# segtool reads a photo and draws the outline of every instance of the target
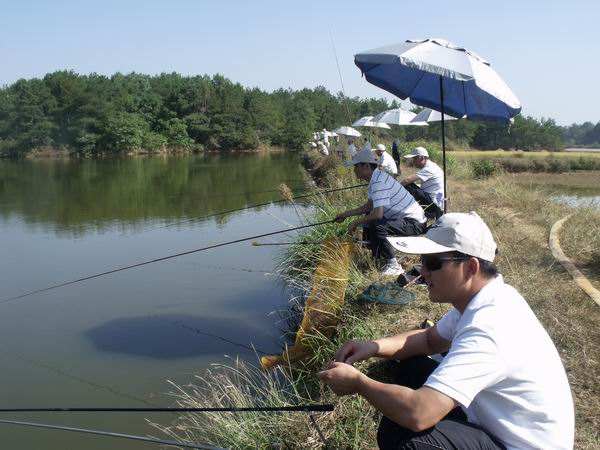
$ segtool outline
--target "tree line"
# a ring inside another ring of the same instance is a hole
[[[20,80],[0,90],[0,155],[21,156],[37,149],[63,150],[83,156],[144,150],[182,149],[188,151],[219,150],[250,150],[265,146],[277,146],[292,149],[302,148],[315,130],[349,124],[361,116],[372,115],[400,105],[395,101],[344,97],[341,93],[333,94],[323,87],[302,90],[280,89],[270,93],[256,88],[247,88],[220,75],[183,76],[176,73],[165,73],[154,76],[135,73],[107,76],[96,74],[80,75],[70,71],[57,71],[39,79]],[[586,130],[562,129],[553,120],[516,116],[513,126],[462,121],[448,123],[447,138],[458,145],[482,148],[559,149],[574,136],[578,143],[589,130],[587,124],[582,125]],[[403,139],[439,139],[439,124],[428,127],[395,127],[391,132],[391,137]],[[593,130],[600,131],[600,122]]]

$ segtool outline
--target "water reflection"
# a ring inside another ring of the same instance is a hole
[[[568,205],[568,206],[576,208],[593,208],[600,209],[600,196],[588,196],[566,195],[561,195],[557,196],[553,196],[553,200],[559,203]]]
[[[203,216],[280,198],[273,190],[279,183],[286,182],[293,188],[302,189],[298,160],[287,153],[260,155],[200,155],[183,157],[93,160],[47,160],[1,161],[0,166],[0,217],[6,221],[15,216],[30,226],[70,236],[80,236],[88,232],[119,230],[123,232],[138,231],[147,226],[162,225],[180,220]],[[222,225],[228,220],[228,216],[221,216],[216,221]]]

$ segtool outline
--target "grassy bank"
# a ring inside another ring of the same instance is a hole
[[[470,166],[458,164],[449,183],[452,211],[477,211],[490,226],[500,249],[498,265],[506,280],[522,293],[555,342],[568,374],[576,405],[576,448],[596,449],[600,444],[600,360],[599,308],[575,286],[569,276],[552,257],[547,245],[550,226],[572,210],[552,202],[543,190],[521,185],[504,176],[490,176],[484,179],[474,179]],[[185,387],[176,387],[173,391],[182,406],[243,406],[251,404],[279,405],[312,402],[335,403],[335,412],[315,416],[330,448],[374,448],[378,415],[365,401],[356,396],[338,398],[318,383],[315,373],[329,361],[338,347],[349,338],[366,339],[414,328],[425,318],[438,319],[448,307],[429,303],[426,292],[413,288],[418,298],[406,306],[391,306],[360,303],[357,299],[358,293],[378,277],[364,251],[357,251],[354,258],[346,298],[348,303],[339,313],[339,324],[332,339],[316,334],[307,340],[316,355],[310,360],[269,373],[235,362],[229,367],[219,367]],[[323,444],[306,414],[247,414],[243,415],[183,415],[169,427],[159,427],[172,436],[234,448],[321,448]],[[561,236],[565,251],[582,264],[598,267],[600,220],[598,213],[585,209],[575,214]],[[310,284],[310,275],[318,259],[319,247],[296,246],[283,258],[280,274],[297,282],[300,288]],[[333,217],[334,213],[360,203],[364,198],[364,191],[355,190],[316,199],[318,218]],[[335,187],[357,183],[349,171],[331,162],[320,167],[318,174],[322,184]],[[343,226],[332,225],[299,238],[305,240],[317,239],[325,234],[343,234]],[[380,365],[376,360],[359,364],[360,369],[377,376]],[[600,274],[591,270],[587,272],[597,283]]]

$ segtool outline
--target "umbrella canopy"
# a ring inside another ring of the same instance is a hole
[[[415,118],[416,114],[406,110],[399,108],[381,112],[372,119],[375,122],[381,122],[393,125],[405,126],[408,125],[423,125],[420,123],[410,123]]]
[[[354,127],[369,127],[378,128],[391,129],[391,127],[385,123],[381,122],[377,122],[373,120],[373,116],[364,116],[356,121],[351,125]]]
[[[355,63],[369,82],[403,99],[409,98],[412,103],[441,112],[441,124],[444,182],[444,196],[447,201],[445,139],[444,123],[446,114],[456,117],[464,117],[474,120],[491,120],[507,122],[521,111],[521,104],[516,96],[485,60],[473,52],[457,46],[443,39],[408,40],[403,43],[378,48],[355,55]],[[446,201],[444,201],[444,211],[446,211]]]
[[[442,120],[441,113],[428,108],[425,108],[412,119],[413,125],[426,125],[431,122],[438,122]],[[444,119],[446,121],[453,120],[457,120],[457,118],[445,114]]]
[[[496,120],[505,122],[520,112],[521,104],[516,96],[485,60],[474,53],[442,39],[426,39],[422,40],[408,40],[403,43],[378,48],[355,55],[355,62],[369,82],[403,99],[410,98],[411,103],[441,111],[441,98],[443,89],[444,105],[444,112],[456,117],[465,117],[475,120]]]
[[[351,127],[347,126],[343,126],[334,130],[334,132],[340,135],[354,137],[360,137],[361,133],[357,130]]]

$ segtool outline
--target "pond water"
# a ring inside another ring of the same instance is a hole
[[[238,356],[256,362],[255,355],[243,346],[253,345],[264,351],[277,353],[281,345],[280,324],[272,311],[286,309],[289,296],[285,286],[270,274],[283,247],[257,247],[242,243],[153,264],[0,304],[0,358],[3,376],[0,391],[3,408],[51,407],[124,407],[173,406],[166,379],[184,384],[210,365]],[[304,185],[297,155],[275,154],[67,161],[0,161],[0,221],[2,253],[0,299],[117,267],[204,246],[281,229],[301,222],[293,208],[275,205],[203,220],[201,216],[280,198],[276,191],[281,181],[298,190]],[[87,449],[148,449],[154,445],[63,432],[1,426],[2,448]],[[159,434],[145,423],[146,418],[168,424],[169,415],[111,413],[101,414],[52,413],[48,414],[6,414],[1,418],[42,422],[136,434]]]

